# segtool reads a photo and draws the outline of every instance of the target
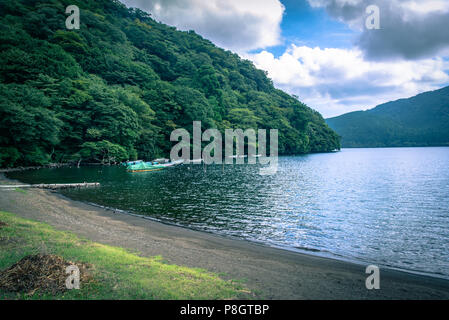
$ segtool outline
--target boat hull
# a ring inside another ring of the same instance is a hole
[[[156,171],[161,170],[168,167],[179,165],[183,163],[182,161],[175,161],[171,162],[162,164],[154,164],[150,162],[144,162],[133,165],[129,165],[127,168],[128,173],[129,172],[145,172]]]

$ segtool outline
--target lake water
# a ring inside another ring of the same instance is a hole
[[[95,167],[48,169],[11,173],[9,177],[32,183],[101,182],[100,188],[66,190],[64,194],[74,199],[124,210],[195,229],[232,236],[279,246],[371,264],[394,267],[411,271],[418,271],[449,278],[449,148],[430,148],[344,149],[340,152],[334,153],[279,157],[279,171],[273,176],[259,176],[259,165],[210,165],[204,170],[203,165],[185,165],[160,171],[137,173],[127,173],[122,167]]]

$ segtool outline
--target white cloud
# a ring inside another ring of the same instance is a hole
[[[355,44],[362,49],[366,57],[372,60],[387,60],[395,58],[412,60],[441,55],[449,49],[449,0],[443,0],[338,0],[307,0],[313,7],[324,8],[331,17],[345,23],[350,27],[361,32]],[[378,6],[380,11],[380,30],[369,30],[365,28],[366,8],[373,4]]]
[[[350,111],[370,108],[387,101],[412,96],[421,92],[436,89],[449,82],[449,76],[443,70],[449,70],[449,64],[440,58],[424,59],[413,61],[383,61],[379,62],[365,60],[362,52],[358,49],[314,48],[293,45],[281,56],[277,58],[265,50],[257,54],[245,56],[255,62],[256,66],[266,71],[273,80],[276,86],[298,96],[303,101],[320,112],[326,117],[334,116]]]
[[[449,12],[449,1],[445,0],[431,0],[421,1],[412,0],[408,1],[405,1],[400,4],[405,9],[416,13],[427,14],[434,12]]]
[[[212,41],[217,45],[240,53],[276,45],[281,42],[281,31],[280,26],[285,8],[279,0],[162,0],[122,0],[129,7],[137,7],[152,14],[153,18],[164,23],[175,26],[181,30],[192,30]]]

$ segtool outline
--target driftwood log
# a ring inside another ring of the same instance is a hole
[[[100,186],[100,183],[96,182],[92,183],[88,183],[84,182],[85,183],[79,183],[57,184],[27,184],[5,185],[0,185],[0,189],[22,188],[34,188],[53,189],[76,188],[89,187],[95,187]]]

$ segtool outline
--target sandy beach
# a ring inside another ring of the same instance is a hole
[[[144,256],[160,255],[169,263],[205,269],[219,274],[226,279],[242,280],[249,289],[260,299],[449,299],[449,281],[442,279],[382,268],[380,272],[380,290],[368,290],[365,286],[365,266],[266,246],[241,240],[237,240],[165,224],[71,200],[55,192],[37,189],[27,189],[26,192],[7,190],[0,190],[0,210],[14,213],[21,217],[47,223],[60,230],[73,232],[77,235],[100,243],[123,247]],[[7,184],[16,183],[0,175],[0,183]]]

